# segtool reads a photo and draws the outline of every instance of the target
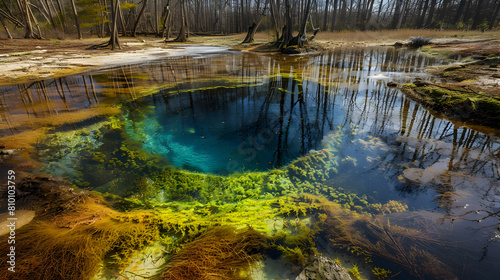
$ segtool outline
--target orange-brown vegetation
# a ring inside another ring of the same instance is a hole
[[[260,256],[260,251],[265,245],[265,239],[263,235],[250,228],[239,230],[229,226],[219,226],[211,229],[207,231],[193,241],[183,246],[181,250],[174,255],[168,265],[163,277],[166,280],[190,280],[194,279],[201,280],[227,280],[250,279],[248,273],[252,265]]]

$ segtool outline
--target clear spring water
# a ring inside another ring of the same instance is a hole
[[[127,124],[125,131],[127,136],[140,142],[142,149],[167,159],[169,164],[192,171],[225,175],[234,172],[263,171],[285,165],[312,150],[321,150],[333,134],[341,140],[334,143],[339,163],[333,184],[360,195],[366,195],[375,202],[384,203],[392,199],[407,203],[411,211],[429,217],[434,222],[427,227],[447,233],[441,241],[450,245],[434,249],[436,256],[449,267],[459,279],[494,279],[498,271],[496,264],[500,261],[499,228],[500,195],[499,188],[500,146],[499,131],[456,123],[440,118],[403,95],[397,88],[386,86],[389,81],[400,84],[418,79],[430,80],[423,72],[424,66],[443,63],[410,50],[389,48],[346,48],[322,55],[310,57],[225,53],[216,56],[163,61],[136,66],[124,66],[115,70],[65,78],[59,82],[70,95],[64,100],[54,95],[45,104],[41,95],[37,106],[21,106],[14,87],[1,89],[12,106],[7,113],[27,119],[78,108],[95,107],[120,99],[127,101],[122,107]],[[50,173],[71,177],[72,165],[79,159],[74,156],[60,157],[47,163]],[[76,143],[66,153],[70,156],[87,145]],[[46,87],[54,89],[58,81],[46,81]],[[140,96],[145,89],[152,91],[154,95]],[[95,181],[106,185],[107,177]]]

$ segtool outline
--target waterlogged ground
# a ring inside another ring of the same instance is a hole
[[[358,265],[362,278],[383,279],[383,274],[371,270],[375,267],[391,270],[395,279],[421,278],[426,279],[494,279],[499,271],[496,265],[500,260],[500,131],[445,120],[404,96],[396,86],[417,80],[430,81],[434,78],[423,73],[424,67],[446,63],[411,50],[388,48],[340,48],[322,55],[307,56],[260,55],[212,49],[210,55],[169,59],[119,67],[113,69],[2,88],[2,133],[7,144],[20,138],[34,143],[32,158],[42,162],[35,171],[65,178],[81,188],[91,189],[125,198],[128,209],[154,208],[159,214],[178,219],[182,232],[208,224],[249,225],[273,238],[278,257],[265,256],[253,273],[254,279],[295,279],[305,262],[300,256],[305,258],[316,250],[326,256],[340,259],[346,268]],[[161,269],[136,256],[122,272],[148,267],[150,276]],[[312,244],[306,245],[277,237],[282,232],[298,236],[303,232],[314,236]],[[162,258],[164,254],[149,247],[140,254],[152,254]],[[328,199],[323,201],[296,195],[312,194]],[[169,240],[180,240],[179,236],[165,233]],[[104,278],[112,275],[102,270],[99,277]]]

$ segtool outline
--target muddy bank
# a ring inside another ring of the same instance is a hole
[[[122,65],[143,63],[148,61],[177,56],[188,56],[227,51],[229,47],[212,47],[201,50],[196,45],[190,44],[165,43],[159,39],[142,39],[128,38],[122,40],[122,48],[117,50],[104,49],[96,50],[88,48],[98,43],[99,39],[73,40],[62,41],[56,40],[45,40],[17,39],[0,42],[0,85],[12,85],[23,82],[65,76],[92,70],[100,69]]]

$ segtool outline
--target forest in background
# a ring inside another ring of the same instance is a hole
[[[274,38],[289,42],[292,38],[292,34],[298,32],[298,38],[305,37],[306,31],[378,30],[408,28],[417,29],[425,28],[430,29],[483,30],[499,28],[500,0],[303,0],[116,0],[0,0],[0,38],[78,38],[94,36],[107,37],[113,34],[124,36],[146,35],[167,38],[175,38],[179,41],[185,41],[190,34],[203,35],[240,33],[249,32],[245,41],[250,42],[255,31],[268,31]]]

